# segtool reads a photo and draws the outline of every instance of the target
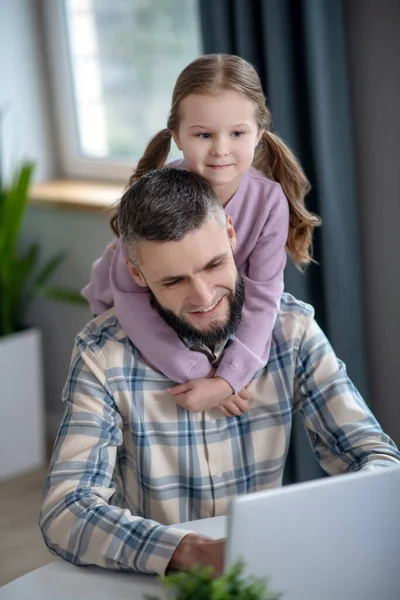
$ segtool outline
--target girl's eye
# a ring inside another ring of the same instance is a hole
[[[196,136],[202,139],[209,139],[211,138],[211,134],[203,132],[203,133],[196,134],[198,135]]]
[[[242,131],[234,131],[233,134],[234,137],[242,137],[244,134],[244,132]]]

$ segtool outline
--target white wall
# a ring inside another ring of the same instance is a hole
[[[350,79],[353,104],[353,118],[355,138],[364,265],[367,324],[366,328],[368,349],[370,390],[372,408],[386,430],[400,444],[400,284],[400,114],[400,2],[396,0],[346,0],[344,4],[347,20]]]

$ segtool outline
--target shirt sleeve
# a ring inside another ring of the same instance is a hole
[[[110,505],[110,501],[115,491],[114,476],[117,449],[122,443],[122,420],[106,382],[104,370],[95,355],[81,339],[76,344],[67,381],[62,395],[66,405],[64,415],[55,445],[45,488],[44,499],[39,522],[45,543],[52,552],[77,565],[94,565],[108,569],[137,571],[152,574],[164,574],[173,553],[180,541],[188,532],[160,524],[133,514],[129,510]]]
[[[330,344],[316,322],[311,317],[308,321],[299,350],[296,366],[296,383],[295,406],[301,413],[314,452],[322,468],[329,474],[341,474],[347,472],[387,467],[400,463],[400,453],[393,441],[385,434],[347,374],[344,363],[337,358]]]
[[[276,186],[276,194],[274,202],[260,236],[249,258],[249,264],[246,272],[243,276],[245,285],[245,299],[242,316],[242,320],[235,338],[224,354],[221,362],[215,374],[223,378],[231,385],[235,394],[243,389],[253,378],[256,372],[267,364],[270,352],[272,333],[278,312],[284,287],[284,271],[287,256],[285,248],[288,234],[289,220],[289,211],[288,202],[280,187]]]

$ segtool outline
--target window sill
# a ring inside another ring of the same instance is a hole
[[[120,199],[125,189],[122,184],[114,184],[98,182],[71,180],[52,180],[32,185],[30,191],[30,205],[33,206],[49,207],[66,210],[92,212],[101,213],[110,210]]]

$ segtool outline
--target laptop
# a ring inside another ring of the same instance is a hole
[[[282,600],[400,600],[400,466],[386,469],[342,475],[237,497],[231,504],[228,519],[228,535],[226,550],[226,567],[242,559],[246,565],[246,572],[267,579],[272,590],[283,594]]]

